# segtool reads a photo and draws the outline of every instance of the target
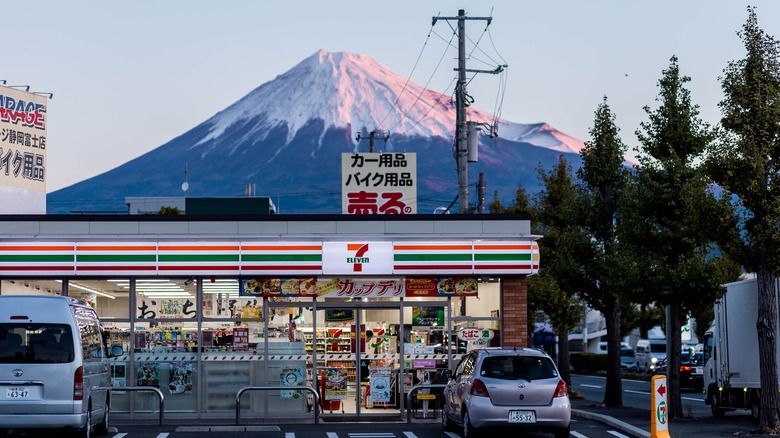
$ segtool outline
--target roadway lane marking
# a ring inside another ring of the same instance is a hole
[[[624,390],[623,392],[630,393],[646,395],[650,395],[650,392],[646,391],[625,390]]]
[[[409,438],[417,438],[417,436],[412,432],[403,432],[406,437]]]
[[[570,431],[570,435],[575,437],[578,438],[587,438],[587,436],[579,433],[575,431]]]
[[[394,433],[374,433],[360,432],[355,433],[348,433],[349,436],[355,438],[393,438],[395,437]]]
[[[578,386],[580,386],[584,387],[595,388],[600,389],[604,387],[600,385],[598,385],[582,384]]]
[[[295,438],[295,433],[285,433],[285,438]]]
[[[611,434],[619,438],[631,438],[631,437],[615,431],[607,431],[607,433]]]

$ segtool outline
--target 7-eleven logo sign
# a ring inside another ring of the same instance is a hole
[[[363,272],[363,263],[369,263],[370,261],[366,254],[369,249],[369,243],[358,243],[356,244],[347,244],[347,250],[354,253],[354,257],[347,257],[347,263],[353,264],[353,272]]]
[[[323,242],[323,275],[348,275],[352,274],[375,275],[391,275],[393,271],[393,242],[379,241],[370,242]]]

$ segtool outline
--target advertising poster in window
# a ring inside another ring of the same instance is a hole
[[[392,367],[381,367],[369,367],[370,377],[370,397],[372,402],[377,403],[390,403],[391,385],[390,386],[391,380]]]
[[[412,326],[444,326],[444,307],[412,307]]]
[[[342,214],[417,214],[417,169],[415,153],[342,153],[341,167],[342,173]]]
[[[249,327],[233,327],[233,351],[239,351],[248,350],[249,344]]]
[[[280,373],[281,386],[288,386],[292,387],[305,385],[304,372],[302,367],[283,367]],[[288,399],[293,398],[297,399],[303,396],[301,390],[282,390],[280,393],[280,399]]]
[[[187,394],[192,393],[192,364],[183,362],[174,362],[170,364],[170,373],[169,390],[171,394]]]
[[[137,365],[137,386],[149,386],[159,388],[160,382],[159,372],[156,363],[152,362],[142,362]]]
[[[346,367],[339,368],[325,368],[325,400],[346,400],[348,393],[348,377]]]

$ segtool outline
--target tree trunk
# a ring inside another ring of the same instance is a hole
[[[619,298],[614,296],[610,296],[605,309],[605,319],[606,323],[608,347],[607,352],[607,371],[605,393],[603,404],[608,407],[622,407],[622,377],[620,365],[620,318],[621,314]]]
[[[571,387],[571,383],[570,361],[569,352],[568,331],[561,333],[557,333],[558,343],[558,367],[560,376],[566,383],[568,387]]]
[[[680,419],[684,418],[681,395],[680,380],[680,353],[682,350],[681,339],[682,311],[679,303],[673,302],[669,307],[669,326],[666,331],[667,341],[667,386],[669,390],[668,396],[669,412],[670,419]]]
[[[761,392],[761,412],[759,426],[759,431],[774,432],[780,428],[780,393],[776,390],[770,390],[770,388],[778,388],[777,365],[776,353],[777,349],[776,338],[778,313],[775,288],[776,278],[769,268],[766,260],[762,260],[759,264],[757,275],[758,293],[758,312],[757,329],[759,353],[761,389],[766,389]]]

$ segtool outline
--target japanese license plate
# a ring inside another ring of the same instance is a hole
[[[703,374],[703,370],[702,367],[694,367],[692,370],[692,374],[696,375],[700,375]]]
[[[510,411],[509,416],[509,423],[536,423],[535,415],[535,411]]]
[[[6,388],[6,399],[26,399],[30,398],[30,391],[28,387],[20,386],[12,386]]]

